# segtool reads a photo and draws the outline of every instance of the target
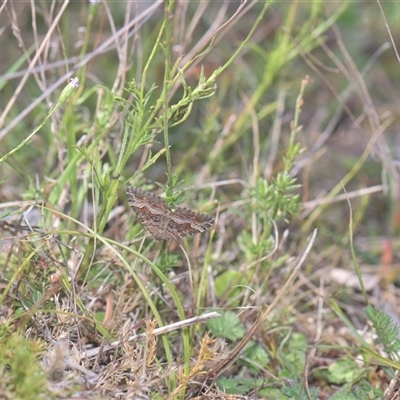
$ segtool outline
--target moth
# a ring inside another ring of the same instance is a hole
[[[129,186],[127,189],[127,195],[129,204],[146,231],[152,235],[157,241],[173,239],[176,240],[183,237],[203,232],[210,228],[214,222],[214,217],[205,214],[198,213],[186,208],[177,208],[176,211],[171,211],[166,203],[161,197],[150,192],[144,191],[135,187]]]

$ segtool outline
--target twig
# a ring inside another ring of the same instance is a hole
[[[221,315],[216,312],[212,312],[191,318],[181,321],[162,327],[155,329],[152,333],[155,337],[172,331],[181,329],[184,327],[193,325],[199,323],[204,322],[210,319],[219,317]],[[93,349],[86,351],[86,358],[92,358],[97,356],[100,351],[105,352],[111,350],[120,345],[122,341],[118,340],[108,345],[103,346]],[[130,342],[147,337],[147,332],[131,336],[126,341]]]

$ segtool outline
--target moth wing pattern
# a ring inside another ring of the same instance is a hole
[[[168,233],[176,238],[180,238],[204,232],[212,226],[214,222],[214,218],[210,215],[198,213],[186,208],[177,208],[176,212],[171,213],[171,216],[166,229]]]
[[[139,221],[143,226],[145,230],[149,233],[158,241],[162,240],[177,239],[187,236],[203,232],[211,227],[214,222],[214,218],[209,215],[198,213],[186,208],[178,208],[173,213],[169,208],[167,204],[161,197],[149,192],[144,191],[135,187],[129,186],[127,189],[128,202],[135,213]]]
[[[152,193],[148,192],[129,186],[127,189],[127,193],[128,201],[137,218],[147,232],[151,234],[157,241],[171,239],[171,237],[167,235],[166,229],[171,213],[166,203],[162,199],[162,198]]]

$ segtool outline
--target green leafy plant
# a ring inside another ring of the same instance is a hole
[[[235,377],[234,379],[224,378],[219,379],[217,383],[220,389],[224,392],[228,394],[237,395],[244,395],[251,390],[255,390],[262,395],[263,393],[263,389],[266,383],[264,379],[256,379],[241,377]]]
[[[353,359],[347,357],[343,357],[338,359],[335,363],[331,364],[328,369],[329,376],[328,378],[329,382],[339,385],[343,385],[343,384],[352,382],[359,373],[359,367]]]
[[[380,341],[383,345],[384,349],[388,354],[400,352],[400,340],[398,339],[399,335],[399,326],[394,322],[392,318],[383,311],[377,309],[370,305],[368,305],[365,309],[366,314],[371,321],[375,329]]]
[[[13,393],[12,397],[22,400],[35,398],[39,398],[47,393],[46,384],[46,377],[43,373],[40,360],[44,352],[45,344],[39,341],[31,340],[25,338],[19,333],[13,333],[7,336],[1,335],[0,344],[0,374],[1,378],[0,389],[2,393]]]
[[[348,385],[330,398],[337,400],[356,400],[361,399],[376,400],[384,398],[384,394],[381,389],[377,388],[371,385],[367,380],[363,379],[352,385]]]
[[[242,338],[245,334],[245,330],[243,325],[238,317],[235,313],[231,312],[223,312],[220,318],[213,320],[208,321],[207,326],[211,333],[216,336],[225,338],[231,340],[237,340]]]
[[[319,397],[319,390],[316,388],[311,388],[308,393],[305,388],[301,383],[297,382],[293,383],[293,384],[285,386],[282,390],[282,394],[284,394],[289,399],[294,399],[309,400],[310,398],[313,400],[317,400]]]
[[[268,368],[268,364],[270,363],[271,359],[269,355],[265,349],[258,343],[254,342],[249,342],[245,348],[241,357],[238,361],[238,365],[245,366],[248,368],[251,373],[256,374],[260,373],[263,368]]]
[[[394,139],[383,130],[397,131],[396,106],[391,110],[389,96],[395,93],[397,62],[380,63],[383,44],[359,72],[372,50],[388,40],[378,23],[370,25],[369,7],[358,8],[351,3],[243,1],[237,2],[156,0],[152,2],[124,2],[125,10],[108,2],[5,2],[0,11],[3,23],[0,42],[4,50],[0,103],[0,394],[7,399],[85,396],[168,399],[223,399],[233,395],[275,399],[358,398],[380,398],[394,386],[399,346],[396,327],[385,315],[366,309],[387,354],[381,356],[356,328],[347,313],[357,312],[358,322],[368,298],[354,295],[354,288],[341,285],[339,291],[325,269],[349,264],[346,225],[348,210],[343,207],[342,180],[355,208],[353,258],[380,260],[377,236],[392,230],[382,228],[387,207],[369,199],[390,187],[395,216],[398,191]],[[161,243],[146,235],[128,205],[124,190],[130,184],[162,196],[172,211],[184,201],[188,208],[215,216],[215,225],[207,234]],[[60,385],[48,384],[55,376],[46,373],[44,349],[54,350],[59,338],[66,341],[71,352],[60,355]],[[342,325],[347,331],[339,342],[331,341],[322,358],[309,356],[310,351],[325,351],[322,342]],[[383,28],[397,21],[398,8],[385,2],[381,10],[389,17]],[[354,348],[365,357],[365,365],[356,364],[351,352]],[[373,380],[375,362],[381,366],[382,381]],[[209,320],[210,310],[216,310],[221,317]],[[318,226],[318,237],[307,237]],[[373,245],[363,243],[370,234]],[[333,312],[323,308],[324,299]],[[361,261],[357,273],[363,274]]]

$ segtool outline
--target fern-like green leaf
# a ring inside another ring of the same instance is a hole
[[[366,314],[371,321],[376,331],[380,341],[384,347],[386,352],[389,353],[396,352],[400,351],[400,340],[398,339],[399,335],[399,327],[392,319],[389,315],[382,311],[377,309],[370,305],[368,305],[365,309]]]

